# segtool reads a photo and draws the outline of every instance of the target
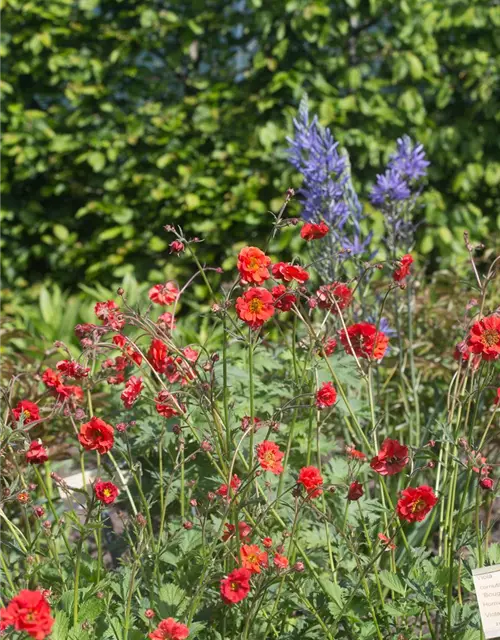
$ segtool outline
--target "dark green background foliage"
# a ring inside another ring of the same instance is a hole
[[[423,211],[428,224],[420,228],[419,251],[452,260],[462,247],[461,234],[466,227],[479,239],[496,227],[500,200],[499,109],[500,7],[487,0],[345,0],[325,1],[197,0],[164,2],[115,0],[7,0],[3,16],[3,260],[5,284],[20,288],[47,277],[66,287],[95,280],[108,284],[133,269],[139,278],[152,277],[169,262],[164,223],[180,223],[191,234],[205,237],[205,259],[220,263],[238,241],[257,240],[269,231],[268,209],[276,209],[287,186],[300,184],[287,164],[284,150],[300,98],[306,90],[313,107],[350,153],[358,188],[375,178],[400,135],[407,132],[424,143],[433,164]]]

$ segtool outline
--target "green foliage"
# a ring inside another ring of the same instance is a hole
[[[494,229],[499,202],[500,165],[497,152],[500,7],[484,0],[466,2],[401,0],[395,2],[344,0],[332,4],[326,0],[250,1],[244,6],[219,0],[169,3],[168,8],[150,2],[124,3],[116,0],[38,1],[5,0],[1,54],[3,61],[3,264],[5,284],[21,289],[49,275],[63,287],[100,280],[107,285],[134,271],[140,279],[171,275],[185,268],[182,262],[171,265],[161,224],[181,222],[190,234],[206,237],[205,260],[219,264],[234,253],[234,244],[263,236],[270,208],[277,209],[279,197],[289,185],[298,186],[283,152],[300,96],[306,91],[323,124],[331,127],[341,144],[348,148],[359,181],[373,180],[398,136],[406,132],[424,142],[432,163],[424,213],[428,226],[420,227],[420,251],[442,255],[452,261],[461,250],[462,230],[469,229],[479,237]],[[289,235],[281,236],[280,249],[287,247]]]

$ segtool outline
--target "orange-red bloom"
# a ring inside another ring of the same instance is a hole
[[[321,309],[330,310],[332,314],[337,314],[351,304],[353,297],[353,292],[346,284],[338,282],[334,282],[330,284],[323,285],[317,290],[316,297],[318,301],[318,305]]]
[[[283,467],[281,461],[284,457],[284,453],[279,448],[276,444],[267,440],[265,440],[257,446],[257,456],[262,469],[269,471],[277,475],[281,474],[283,471]]]
[[[257,544],[249,545],[245,544],[241,546],[240,553],[242,567],[249,570],[252,574],[261,572],[261,568],[266,568],[268,565],[268,554],[260,549]]]
[[[476,354],[480,354],[484,360],[494,360],[500,357],[500,315],[495,314],[486,317],[474,324],[470,331],[467,343],[471,351]]]
[[[289,562],[288,558],[278,553],[275,553],[273,560],[274,566],[279,569],[284,569],[288,568],[289,564]]]
[[[500,387],[498,387],[496,392],[496,396],[493,403],[496,405],[500,404]]]
[[[175,396],[166,390],[161,390],[158,394],[155,399],[155,404],[156,410],[158,414],[166,418],[170,418],[176,415],[179,415],[179,408],[182,409],[182,405],[179,407],[175,400]]]
[[[240,541],[245,542],[250,539],[252,533],[252,529],[245,521],[241,521],[238,523],[239,537]],[[235,526],[230,523],[224,523],[224,532],[222,538],[223,541],[227,541],[235,532]]]
[[[151,343],[148,353],[148,359],[152,366],[154,370],[161,374],[165,373],[168,353],[167,346],[161,339],[154,338]]]
[[[323,221],[319,223],[305,223],[302,228],[300,234],[304,240],[309,241],[322,238],[329,232],[329,228],[327,224]]]
[[[310,498],[315,498],[321,495],[322,491],[319,487],[323,484],[323,479],[319,470],[313,466],[304,467],[300,470],[298,478],[298,483],[303,485],[307,491]]]
[[[397,513],[400,519],[405,520],[410,523],[423,521],[438,501],[432,487],[425,485],[415,488],[410,488],[403,490],[397,504]]]
[[[94,484],[94,492],[97,499],[101,502],[105,504],[112,504],[116,499],[119,493],[118,487],[111,482],[105,482],[101,481]]]
[[[120,396],[125,408],[130,408],[134,405],[138,398],[143,388],[143,384],[142,377],[131,376],[125,385],[125,389],[123,391]]]
[[[378,360],[382,359],[387,350],[389,340],[385,334],[381,331],[377,331],[375,325],[368,323],[356,323],[339,332],[339,337],[346,352],[351,355],[354,353],[357,357]]]
[[[250,326],[250,328],[255,330],[261,327],[265,322],[271,318],[274,313],[273,295],[267,290],[260,287],[254,287],[249,289],[240,297],[236,300],[236,310],[240,319]]]
[[[93,416],[90,421],[81,425],[80,432],[78,438],[81,445],[87,450],[95,450],[102,454],[107,453],[112,447],[114,443],[114,430],[112,426],[106,423],[101,419]]]
[[[154,285],[149,291],[148,295],[151,301],[156,304],[166,306],[172,304],[176,299],[179,294],[179,291],[174,282],[169,281],[168,283]]]
[[[274,278],[283,280],[287,282],[294,280],[302,284],[306,282],[310,277],[307,271],[298,265],[280,262],[272,266],[272,273]]]
[[[189,628],[185,625],[176,621],[171,617],[160,621],[157,628],[147,636],[152,640],[185,640],[190,634]]]
[[[117,331],[121,330],[125,324],[125,319],[118,306],[113,300],[107,300],[109,301],[97,302],[94,309],[96,315],[103,323],[103,324]]]
[[[412,256],[410,254],[406,254],[399,260],[396,268],[393,273],[393,280],[396,282],[400,282],[404,280],[409,274],[411,265],[414,261]]]
[[[331,382],[325,382],[316,393],[316,406],[320,409],[324,409],[332,406],[335,404],[337,397],[337,393]]]
[[[50,633],[54,624],[54,620],[51,615],[50,607],[41,591],[21,590],[9,603],[6,607],[0,610],[0,630],[2,631],[11,625],[17,631],[23,631],[36,640],[44,640]]]
[[[287,289],[285,285],[281,284],[273,287],[271,291],[274,301],[275,308],[279,310],[284,312],[289,311],[292,307],[292,305],[296,303],[297,299],[295,295]]]
[[[221,597],[225,603],[231,605],[239,602],[247,597],[250,591],[250,582],[251,572],[245,568],[239,568],[234,570],[225,578],[221,580],[220,589]]]
[[[48,460],[48,452],[46,448],[42,444],[41,440],[31,441],[28,451],[26,453],[26,461],[31,464],[42,464]]]
[[[238,474],[233,474],[230,484],[231,491],[232,495],[236,493],[241,484],[241,481],[237,475]],[[222,497],[227,498],[229,493],[229,489],[227,484],[222,484],[215,493]]]
[[[409,460],[408,453],[408,447],[404,445],[400,444],[398,440],[387,438],[383,442],[379,452],[371,461],[370,467],[382,476],[398,474],[407,465]]]
[[[238,257],[237,266],[241,278],[244,282],[259,285],[269,278],[270,274],[267,267],[271,264],[271,259],[266,254],[256,247],[245,247],[240,252]]]
[[[359,451],[353,446],[349,446],[346,449],[347,456],[354,460],[358,460],[362,462],[366,460],[366,456],[363,452]]]
[[[17,422],[22,419],[24,425],[27,425],[31,423],[40,419],[39,409],[36,404],[28,400],[21,400],[17,405],[12,411],[13,416]]]
[[[385,548],[386,551],[392,550],[396,549],[396,545],[392,542],[392,540],[382,533],[378,533],[378,537],[381,543]]]

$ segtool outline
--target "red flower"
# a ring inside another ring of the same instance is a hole
[[[338,282],[333,282],[333,283],[321,286],[316,293],[319,307],[326,310],[330,310],[332,314],[336,314],[350,305],[353,297],[353,292],[346,284]]]
[[[90,373],[90,368],[84,367],[76,361],[72,360],[64,360],[57,362],[56,369],[69,378],[80,379],[88,376],[89,371]]]
[[[324,354],[328,357],[332,355],[336,349],[337,345],[337,341],[336,339],[331,337],[331,338],[326,339],[324,343],[323,344],[323,348]]]
[[[414,261],[412,256],[409,254],[405,254],[398,262],[397,268],[393,271],[393,280],[396,282],[400,282],[404,280],[409,274],[411,265]]]
[[[42,464],[48,460],[48,452],[46,448],[42,444],[41,440],[31,441],[28,451],[26,453],[26,462],[33,464]]]
[[[484,490],[488,491],[492,491],[494,483],[492,478],[486,477],[485,478],[481,478],[479,482],[479,486]]]
[[[142,361],[142,354],[137,351],[129,344],[127,344],[127,340],[124,335],[119,334],[114,336],[112,342],[117,346],[124,351],[125,354],[139,366],[141,365]],[[126,359],[123,359],[123,367],[124,369],[127,363]],[[117,357],[116,361],[120,360]]]
[[[125,385],[125,389],[123,391],[120,396],[125,408],[130,408],[134,405],[138,398],[143,388],[142,377],[131,376]]]
[[[238,523],[239,539],[244,542],[250,539],[252,533],[252,529],[246,522],[242,521]],[[235,532],[235,526],[229,523],[225,523],[224,528],[224,532],[222,538],[223,541],[227,541]]]
[[[470,357],[470,350],[466,342],[462,341],[456,345],[455,350],[453,356],[456,361],[460,361],[467,362]]]
[[[185,640],[190,634],[188,627],[176,621],[171,617],[161,621],[156,629],[147,636],[152,640]]]
[[[309,241],[322,238],[328,233],[329,229],[328,225],[322,220],[319,224],[313,223],[305,223],[302,228],[300,234],[304,240]]]
[[[236,493],[241,484],[241,481],[237,475],[233,474],[230,484],[230,486],[232,493]],[[226,498],[228,497],[228,484],[224,484],[219,487],[215,493],[220,496]]]
[[[438,500],[432,488],[426,485],[415,488],[410,488],[403,490],[397,504],[397,513],[400,519],[410,522],[418,522],[422,521],[435,505]]]
[[[249,325],[251,329],[255,330],[261,327],[265,322],[271,318],[274,313],[273,295],[264,288],[254,287],[249,289],[240,297],[236,300],[236,310],[239,318]]]
[[[44,372],[42,376],[42,380],[45,385],[49,388],[57,389],[63,386],[63,380],[60,374],[56,373],[53,369],[47,368]]]
[[[83,400],[83,391],[80,387],[72,385],[65,385],[60,374],[49,368],[43,372],[42,379],[43,383],[50,389],[52,389],[53,394],[61,401],[66,398],[73,397],[77,402]]]
[[[287,282],[294,280],[302,284],[306,282],[310,277],[307,271],[298,265],[280,262],[272,266],[272,275],[277,279],[281,279]]]
[[[497,405],[500,404],[500,387],[497,388],[496,396],[493,402],[493,404]]]
[[[289,564],[289,562],[288,558],[278,553],[275,553],[273,560],[274,566],[278,568],[279,569],[284,569],[288,568]]]
[[[174,282],[166,282],[168,283],[154,285],[149,291],[148,295],[151,301],[156,304],[166,306],[171,304],[175,301],[179,294],[179,291]]]
[[[174,253],[178,254],[183,252],[185,248],[184,244],[181,241],[175,240],[169,244],[170,249],[170,253]]]
[[[175,397],[170,393],[166,390],[162,390],[157,396],[155,400],[156,411],[162,416],[166,418],[170,418],[176,415],[179,415],[179,407],[175,401]]]
[[[97,317],[102,321],[104,325],[108,326],[117,331],[121,330],[125,324],[125,320],[117,304],[111,300],[96,303],[94,310]]]
[[[340,340],[345,349],[346,353],[352,355],[353,353],[358,357],[377,360],[382,359],[386,352],[389,341],[386,335],[382,332],[377,330],[374,324],[366,323],[358,323],[347,327],[347,331],[342,329],[339,333]]]
[[[265,548],[271,548],[273,543],[272,539],[270,537],[266,537],[262,539],[262,543]]]
[[[284,312],[289,311],[292,307],[297,301],[296,296],[287,289],[285,285],[281,284],[273,287],[271,291],[274,301],[275,308],[279,310]]]
[[[387,551],[396,549],[396,545],[392,542],[392,540],[382,533],[378,533],[378,537],[381,542],[381,544],[385,547]]]
[[[225,603],[231,605],[239,602],[247,597],[250,591],[250,578],[252,574],[248,569],[243,568],[239,568],[234,570],[225,578],[221,580],[220,589],[221,597]]]
[[[87,450],[97,450],[100,454],[104,454],[111,450],[114,443],[114,430],[112,426],[106,423],[101,418],[92,417],[90,421],[81,425],[78,438],[81,445]]]
[[[364,461],[366,460],[366,456],[363,452],[359,451],[353,446],[349,446],[347,447],[346,448],[346,452],[349,457],[354,460]]]
[[[152,366],[154,370],[161,374],[165,373],[166,367],[167,362],[166,362],[168,353],[167,346],[161,339],[153,339],[149,348],[148,355],[148,359]]]
[[[39,409],[36,404],[28,400],[21,400],[17,405],[12,411],[15,421],[19,422],[21,418],[25,426],[40,419]]]
[[[263,252],[259,249],[255,247],[245,247],[240,252],[238,257],[237,266],[241,279],[246,283],[261,284],[271,276],[267,268],[271,263],[271,259]]]
[[[348,501],[357,501],[362,497],[364,493],[362,484],[356,481],[355,481],[350,484],[347,496]]]
[[[400,444],[398,440],[387,438],[383,442],[380,450],[376,456],[371,460],[370,467],[382,476],[398,474],[407,465],[409,460],[408,453],[408,447],[404,445]]]
[[[325,382],[321,387],[316,393],[316,404],[317,408],[322,409],[333,406],[335,404],[337,397],[337,393],[331,382]]]
[[[175,316],[169,312],[165,312],[158,317],[157,324],[161,327],[169,331],[173,331],[176,327]]]
[[[101,502],[105,504],[112,504],[116,499],[119,493],[118,487],[111,482],[105,482],[101,481],[94,484],[94,490],[96,498]]]
[[[0,609],[0,630],[5,630],[8,626],[13,626],[16,631],[24,631],[32,638],[36,640],[43,640],[50,634],[55,620],[51,616],[50,607],[41,591],[21,590],[9,603],[6,608]]]
[[[471,328],[467,342],[471,352],[481,355],[484,360],[492,360],[497,359],[500,355],[500,315],[490,315],[475,323]]]
[[[303,485],[311,498],[315,498],[322,494],[322,490],[318,488],[323,484],[323,479],[318,469],[312,465],[308,467],[304,467],[300,470],[298,478],[298,483]]]
[[[269,471],[276,475],[283,473],[283,467],[281,461],[285,455],[276,444],[267,440],[265,440],[258,445],[257,446],[257,456],[262,469]]]
[[[261,572],[261,567],[266,568],[268,565],[268,553],[261,551],[258,545],[245,545],[247,544],[241,546],[240,553],[242,567],[249,570],[252,574]]]

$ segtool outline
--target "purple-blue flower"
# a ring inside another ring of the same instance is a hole
[[[397,140],[397,151],[391,157],[388,164],[388,168],[395,171],[405,178],[407,181],[412,182],[424,177],[427,175],[427,167],[431,164],[426,159],[426,154],[423,145],[419,143],[413,144],[409,136],[405,135]]]
[[[402,175],[395,169],[389,169],[383,174],[378,174],[376,184],[372,187],[370,199],[375,206],[381,207],[389,201],[402,201],[408,199],[411,194],[408,184]]]
[[[363,240],[361,236],[360,223],[364,217],[360,203],[352,184],[348,156],[338,152],[338,145],[329,129],[320,127],[316,115],[310,122],[307,99],[305,97],[300,104],[298,116],[294,121],[295,137],[287,139],[290,144],[289,153],[289,162],[303,175],[303,182],[299,194],[302,205],[302,216],[307,221],[318,221],[323,218],[331,228],[331,238],[340,249],[348,250],[346,255],[358,255],[365,252],[371,240],[371,236]]]

